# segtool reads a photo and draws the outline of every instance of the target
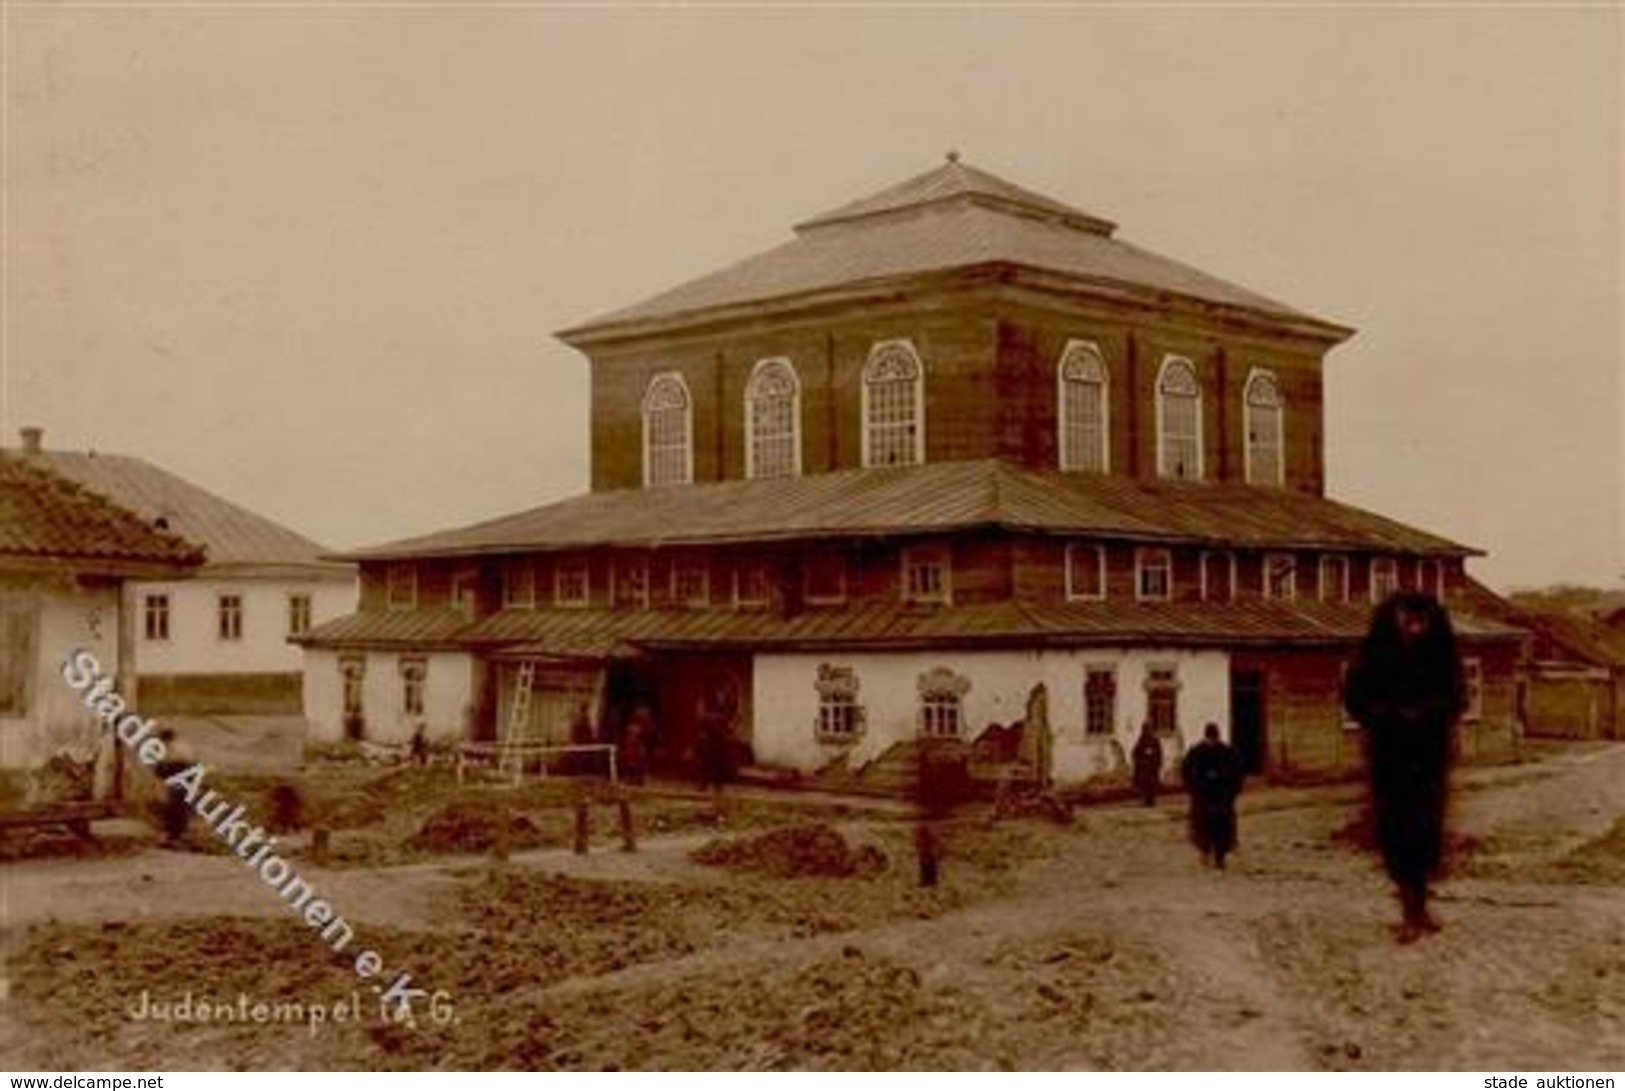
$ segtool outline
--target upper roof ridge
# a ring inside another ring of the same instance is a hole
[[[1037,219],[1096,235],[1111,236],[1117,224],[1016,184],[963,162],[957,151],[949,151],[944,164],[873,194],[819,214],[794,226],[799,235],[878,217],[908,214],[920,209],[952,203],[970,203],[1010,214]]]

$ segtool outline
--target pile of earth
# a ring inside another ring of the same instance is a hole
[[[780,878],[817,876],[822,877],[846,877],[871,874],[884,870],[887,864],[885,852],[871,845],[852,846],[839,831],[824,823],[811,823],[776,829],[753,837],[714,840],[691,852],[691,859],[700,864],[758,872]]]
[[[407,848],[428,853],[488,853],[497,843],[499,827],[505,813],[502,809],[479,803],[455,802],[436,810],[425,819],[418,831],[406,842]],[[546,844],[546,838],[533,821],[523,814],[506,812],[509,847],[514,850],[538,848]]]

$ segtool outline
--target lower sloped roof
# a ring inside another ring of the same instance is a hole
[[[1334,500],[1288,489],[1038,470],[992,459],[830,472],[805,476],[592,492],[498,519],[345,554],[351,560],[461,556],[613,546],[649,547],[926,534],[982,527],[1247,547],[1289,547],[1467,555],[1477,550]]]
[[[1367,605],[1264,601],[1227,603],[1086,602],[1046,605],[1009,601],[935,608],[879,603],[846,608],[808,609],[786,618],[765,610],[707,610],[509,609],[475,620],[450,611],[363,612],[318,626],[303,639],[311,646],[457,647],[506,655],[606,659],[640,650],[731,649],[740,651],[857,648],[949,647],[958,645],[1147,643],[1169,645],[1348,643],[1364,636],[1371,618]],[[1459,635],[1481,639],[1521,639],[1525,634],[1515,627],[1463,609],[1452,617]]]

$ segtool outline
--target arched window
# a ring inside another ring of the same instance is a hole
[[[1105,361],[1096,345],[1090,342],[1070,341],[1058,363],[1059,454],[1062,471],[1078,470],[1101,471],[1108,469],[1108,373]]]
[[[691,424],[692,405],[688,389],[682,377],[676,373],[662,373],[651,380],[643,400],[644,483],[647,487],[692,482]]]
[[[1284,406],[1276,379],[1268,372],[1259,371],[1252,374],[1247,383],[1244,395],[1244,425],[1246,434],[1245,473],[1249,484],[1280,485],[1284,482],[1283,431]]]
[[[765,478],[795,476],[800,473],[800,388],[796,372],[787,358],[761,360],[755,367],[747,384],[745,394],[747,478]]]
[[[1157,386],[1157,419],[1159,443],[1159,474],[1164,477],[1200,479],[1202,475],[1201,395],[1194,367],[1188,359],[1170,356],[1163,363]]]
[[[873,467],[917,464],[924,461],[923,394],[923,367],[911,344],[906,341],[885,341],[873,346],[863,373],[862,398],[864,466]]]

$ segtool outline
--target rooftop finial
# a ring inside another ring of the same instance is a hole
[[[957,164],[960,160],[960,152],[956,149],[949,149],[946,153],[945,157],[947,162],[951,164]]]

